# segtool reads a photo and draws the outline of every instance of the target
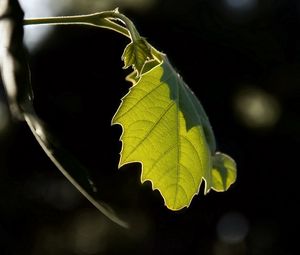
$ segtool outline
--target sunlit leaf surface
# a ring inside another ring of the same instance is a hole
[[[236,169],[235,162],[227,155],[215,152],[215,139],[207,117],[200,103],[194,94],[175,71],[166,58],[164,60],[142,75],[138,81],[134,83],[129,92],[122,100],[120,107],[113,118],[112,123],[122,125],[123,131],[121,138],[122,148],[119,167],[132,162],[140,162],[142,165],[141,182],[151,181],[153,189],[158,189],[164,199],[166,206],[172,210],[178,210],[189,206],[193,197],[198,193],[203,179],[205,183],[205,195],[211,189],[218,191],[226,191],[236,178]]]

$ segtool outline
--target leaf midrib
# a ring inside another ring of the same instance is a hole
[[[179,110],[179,100],[180,102],[179,93],[179,86],[177,78],[176,80],[176,95],[177,93],[176,101],[177,105],[176,110],[177,119],[176,117],[177,125],[177,137],[176,135],[177,141],[177,145],[178,143],[177,150],[177,163],[176,167],[177,171],[177,175],[175,195],[173,206],[174,209],[177,200],[179,183],[180,165],[180,158],[181,153],[180,148],[180,129]],[[172,69],[171,68],[171,73],[176,76],[176,74],[174,70]]]
[[[148,138],[150,134],[160,122],[161,120],[172,107],[175,103],[173,100],[162,113],[159,117],[159,119],[155,122],[154,122],[152,126],[138,144],[129,152],[127,156],[124,160],[126,162],[128,158],[129,157],[133,154],[138,147]]]
[[[132,106],[126,111],[120,115],[116,117],[118,118],[114,119],[117,120],[121,118],[128,113],[134,108],[142,101],[164,84],[164,81],[161,81],[159,84],[146,94],[140,99]],[[135,85],[130,89],[133,89],[134,87],[138,86],[139,83],[135,83],[137,84]],[[168,78],[172,75],[169,75],[167,79],[170,79]],[[131,92],[129,92],[125,97],[130,93]],[[151,75],[150,77],[152,77]]]

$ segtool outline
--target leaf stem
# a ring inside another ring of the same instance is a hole
[[[99,27],[112,30],[123,35],[124,36],[130,38],[133,43],[138,43],[142,38],[138,32],[135,26],[131,20],[126,16],[118,11],[118,9],[111,11],[107,11],[99,12],[91,14],[84,15],[66,16],[50,17],[38,18],[24,19],[23,24],[26,25],[83,25]],[[154,48],[153,46],[149,45],[153,56],[157,61],[161,62],[163,54]],[[123,24],[120,24],[116,21],[119,21]]]
[[[86,15],[66,16],[52,17],[40,18],[24,19],[23,25],[83,25],[94,26],[109,29],[119,33],[125,36],[130,38],[134,42],[140,40],[141,38],[132,21],[123,14],[119,13],[118,9],[112,11],[107,11],[90,14]],[[122,22],[126,27],[122,26],[113,20],[118,20]]]
[[[115,18],[123,22],[126,26],[130,34],[132,41],[135,42],[139,41],[141,38],[141,37],[133,23],[128,17],[123,14],[122,14],[116,9],[112,14],[113,18]]]

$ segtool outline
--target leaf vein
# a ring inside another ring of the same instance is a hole
[[[155,162],[148,171],[147,174],[145,172],[145,177],[148,176],[149,176],[149,175],[154,168],[155,170],[155,166],[167,155],[174,149],[176,148],[176,144],[175,144],[171,146],[158,157]]]
[[[172,107],[175,103],[173,100],[168,106],[162,113],[159,117],[157,121],[156,121],[145,135],[144,138],[142,138],[140,142],[130,151],[132,152],[129,152],[127,156],[124,160],[126,160],[140,145],[147,139],[151,132],[152,132],[162,119]]]
[[[116,117],[118,118],[115,119],[119,119],[121,118],[129,112],[134,108],[142,101],[146,98],[152,93],[157,90],[160,86],[164,84],[164,81],[161,82],[155,87],[150,91],[142,97],[126,111],[120,115]],[[134,98],[131,94],[127,94],[130,96]]]
[[[192,142],[184,136],[180,136],[186,140],[184,141],[187,141],[191,146],[195,152],[195,153],[197,156],[197,158],[201,166],[203,172],[204,168],[203,162],[202,160],[198,153],[198,152]],[[201,141],[200,142],[201,144]]]

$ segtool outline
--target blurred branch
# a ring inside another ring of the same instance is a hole
[[[121,220],[108,208],[100,203],[97,199],[98,195],[95,187],[90,179],[86,169],[71,155],[66,151],[63,148],[51,133],[44,122],[37,116],[33,106],[33,95],[30,80],[30,73],[26,59],[26,51],[23,45],[23,20],[24,14],[17,0],[1,0],[0,5],[0,29],[1,33],[0,42],[0,71],[3,83],[6,91],[11,112],[13,116],[17,119],[26,121],[39,144],[49,158],[69,181],[100,211],[112,221],[124,227],[128,227],[126,223]]]
[[[1,33],[0,46],[0,65],[1,75],[7,95],[10,109],[13,116],[18,119],[24,119],[23,113],[25,105],[32,102],[33,98],[33,95],[30,83],[30,74],[26,59],[27,54],[23,45],[23,20],[24,14],[17,0],[1,0],[0,11],[0,29]]]

